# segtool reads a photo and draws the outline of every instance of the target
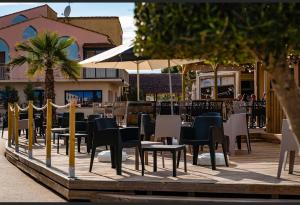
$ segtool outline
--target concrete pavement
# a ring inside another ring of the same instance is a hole
[[[66,200],[37,182],[24,173],[9,162],[6,159],[4,155],[7,132],[6,132],[3,139],[0,137],[0,202],[65,202]]]

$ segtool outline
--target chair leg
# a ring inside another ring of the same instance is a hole
[[[122,165],[122,148],[118,147],[117,149],[116,147],[116,169],[117,175],[121,175]]]
[[[110,146],[111,161],[111,168],[116,168],[116,160],[115,157],[116,159],[115,152],[115,147],[114,146]]]
[[[181,150],[178,151],[177,162],[177,168],[179,168],[180,159],[181,155]]]
[[[226,167],[229,167],[227,155],[226,143],[222,143],[222,147],[224,156],[225,162]]]
[[[199,145],[194,145],[193,148],[193,165],[197,165],[198,156],[199,152]]]
[[[277,178],[280,178],[282,170],[282,165],[283,167],[284,162],[286,159],[286,150],[281,149],[280,152],[279,161],[277,174]]]
[[[1,138],[3,138],[4,132],[4,125],[2,128],[2,134]]]
[[[213,148],[215,148],[213,144],[211,143],[209,146],[210,154],[212,169],[212,170],[216,170],[216,166],[215,155],[215,149]]]
[[[90,164],[89,172],[93,171],[92,170],[93,163],[96,149],[96,147],[92,147],[92,151],[91,155]]]
[[[295,159],[295,151],[290,151],[289,164],[289,174],[293,174]]]

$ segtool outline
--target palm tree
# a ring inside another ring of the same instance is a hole
[[[51,99],[55,103],[54,79],[54,69],[60,70],[62,74],[76,81],[80,73],[80,66],[77,61],[72,60],[68,59],[67,48],[72,45],[75,39],[69,38],[60,38],[57,33],[50,32],[40,33],[36,36],[24,42],[20,43],[16,45],[16,50],[17,52],[21,51],[21,55],[19,55],[13,59],[9,64],[12,68],[23,65],[25,63],[29,64],[28,65],[27,75],[32,76],[40,72],[45,73],[45,99]]]

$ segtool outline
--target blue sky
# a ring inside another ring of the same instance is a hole
[[[71,12],[70,16],[113,16],[118,16],[120,20],[123,31],[123,43],[129,43],[133,40],[135,36],[134,15],[134,3],[70,3],[71,7]],[[0,3],[0,16],[6,15],[15,12],[31,8],[45,4],[48,4],[53,10],[57,12],[58,16],[62,16],[64,9],[69,3],[50,3],[46,2],[44,3]],[[154,71],[141,71],[141,73],[157,73],[161,71],[156,70]],[[137,73],[134,71],[128,71],[131,73]]]

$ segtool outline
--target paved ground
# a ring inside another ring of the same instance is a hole
[[[65,200],[55,193],[51,191],[42,185],[35,181],[20,170],[7,161],[4,155],[4,146],[6,142],[6,139],[0,139],[0,202],[64,202]],[[3,137],[6,138],[6,136]]]

